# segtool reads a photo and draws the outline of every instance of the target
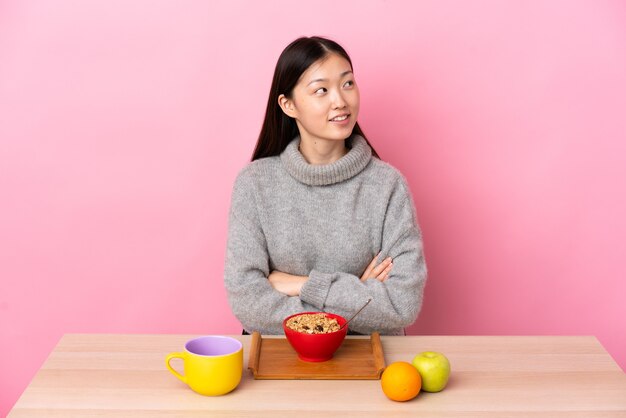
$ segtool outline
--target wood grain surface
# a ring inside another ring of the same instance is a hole
[[[239,387],[226,396],[208,397],[199,395],[189,389],[166,369],[164,359],[169,352],[180,351],[186,342],[198,335],[82,335],[70,334],[63,337],[10,412],[9,418],[38,417],[282,417],[474,417],[531,417],[562,418],[626,417],[626,376],[594,336],[433,336],[381,337],[386,365],[396,361],[409,361],[421,351],[440,351],[448,357],[452,366],[452,374],[447,388],[441,393],[421,393],[413,400],[402,403],[390,401],[383,394],[378,380],[256,380],[246,368]],[[244,370],[247,366],[251,336],[234,336],[244,344]],[[182,364],[173,361],[174,367],[182,371]]]
[[[346,380],[379,379],[385,366],[381,341],[378,333],[373,333],[370,337],[362,338],[348,336],[334,355],[332,359],[322,362],[306,362],[298,359],[297,354],[285,338],[264,338],[256,331],[252,336],[248,367],[252,372],[255,379],[287,379]]]

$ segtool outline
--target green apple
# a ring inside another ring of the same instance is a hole
[[[442,354],[437,352],[427,351],[420,354],[416,355],[412,361],[413,366],[418,370],[422,379],[422,390],[429,392],[438,392],[444,389],[448,381],[451,370],[449,360]]]

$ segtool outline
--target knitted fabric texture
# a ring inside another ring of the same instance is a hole
[[[309,165],[299,151],[299,138],[295,138],[279,156],[260,159],[248,164],[238,175],[232,192],[225,271],[225,284],[231,309],[247,332],[259,331],[263,334],[283,334],[282,322],[288,315],[308,311],[326,311],[349,317],[371,297],[371,302],[350,324],[350,330],[366,334],[377,331],[384,335],[402,335],[405,327],[414,322],[420,310],[427,271],[423,254],[422,239],[409,189],[403,176],[392,166],[372,157],[371,149],[362,137],[354,135],[351,139],[352,148],[342,158],[329,165]],[[267,278],[273,270],[308,277],[299,296],[289,297],[273,289]],[[390,256],[394,261],[389,278],[383,282],[371,277],[361,282],[360,277],[374,257],[379,254],[378,261]]]

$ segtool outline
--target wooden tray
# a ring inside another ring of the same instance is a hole
[[[305,362],[300,360],[286,338],[262,338],[259,332],[254,332],[251,341],[248,367],[252,372],[255,379],[308,379],[331,380],[335,379],[352,380],[379,379],[385,366],[385,362],[379,333],[374,332],[369,339],[347,336],[342,345],[337,351],[332,359],[324,362]]]

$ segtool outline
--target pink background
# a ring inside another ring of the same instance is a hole
[[[383,158],[402,170],[411,186],[423,231],[430,275],[423,310],[410,334],[595,334],[623,369],[626,365],[626,287],[624,261],[626,230],[626,4],[622,1],[345,1],[292,2],[119,1],[59,2],[0,1],[0,363],[0,415],[6,414],[63,333],[240,333],[240,326],[227,305],[222,277],[230,193],[234,177],[249,159],[260,127],[275,62],[282,48],[299,35],[321,34],[339,40],[352,56],[362,96],[360,123]]]

